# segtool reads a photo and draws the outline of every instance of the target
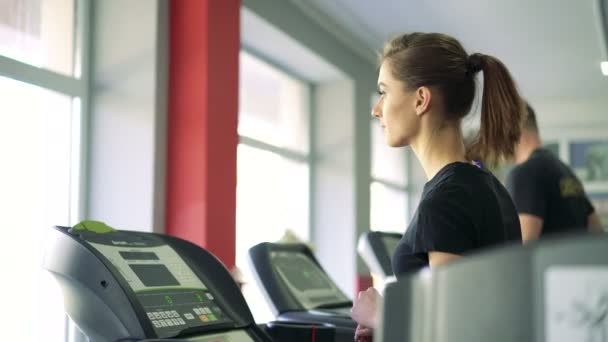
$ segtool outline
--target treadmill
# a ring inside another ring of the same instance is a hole
[[[91,342],[130,341],[258,342],[285,341],[333,341],[334,329],[330,325],[290,324],[275,322],[260,326],[256,324],[238,287],[223,264],[214,256],[205,250],[187,241],[174,237],[151,233],[116,230],[100,222],[86,221],[72,227],[54,227],[42,266],[54,275],[62,288],[66,312]]]
[[[608,333],[608,235],[586,234],[541,240],[535,242],[490,250],[461,259],[433,270],[426,269],[387,285],[381,317],[381,327],[376,331],[375,341],[458,342],[482,341],[505,342],[518,341],[539,342],[592,341],[605,341]]]
[[[305,244],[297,243],[280,244],[264,242],[250,248],[249,253],[249,259],[256,281],[264,293],[278,321],[292,321],[316,323],[328,323],[336,327],[336,341],[353,341],[355,331],[357,324],[351,317],[352,301],[340,290],[323,269],[311,251]]]
[[[362,233],[359,239],[357,247],[358,253],[369,268],[371,273],[385,280],[388,278],[394,277],[391,260],[393,253],[402,237],[402,234],[389,232],[373,231]]]

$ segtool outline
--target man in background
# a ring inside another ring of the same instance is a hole
[[[510,193],[518,211],[522,232],[522,238],[524,242],[537,239],[551,234],[581,231],[599,232],[603,231],[600,220],[586,194],[581,182],[570,168],[549,151],[543,148],[534,111],[528,104],[528,115],[522,128],[521,136],[515,151],[515,167],[507,177],[507,188]]]

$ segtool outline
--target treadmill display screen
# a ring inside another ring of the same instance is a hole
[[[321,268],[309,257],[303,253],[295,252],[272,252],[271,259],[276,271],[288,288],[302,305],[308,309],[312,309],[322,306],[329,306],[333,304],[342,304],[350,301]]]
[[[159,244],[152,246],[114,245],[94,243],[89,243],[106,257],[118,271],[124,280],[131,288],[153,327],[159,337],[170,337],[178,335],[185,329],[196,329],[204,326],[230,323],[231,319],[227,316],[215,297],[199,277],[186,262],[173,248],[165,244]]]
[[[129,266],[134,272],[144,285],[148,287],[157,286],[179,286],[180,284],[167,268],[165,265],[159,264],[130,264]]]
[[[289,257],[284,256],[276,259],[275,262],[276,267],[280,270],[299,291],[327,289],[332,290],[332,285],[324,275],[322,270],[308,258],[297,255],[294,255]]]
[[[128,260],[159,260],[158,256],[154,253],[150,252],[142,252],[124,251],[120,251],[119,253],[123,259]]]
[[[384,236],[382,239],[388,255],[389,259],[393,256],[395,250],[400,240],[401,239],[394,236]]]

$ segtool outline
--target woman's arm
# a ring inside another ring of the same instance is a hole
[[[351,312],[353,320],[363,327],[370,328],[375,328],[377,325],[377,321],[379,301],[383,299],[375,288],[371,287],[364,291],[360,291],[354,302]],[[430,267],[435,267],[461,258],[461,256],[456,254],[441,252],[429,252],[428,254]]]
[[[455,254],[442,252],[438,252],[434,251],[432,252],[428,252],[429,264],[431,268],[450,262],[458,259],[462,256]]]
[[[522,240],[524,243],[535,240],[539,239],[541,235],[542,231],[543,223],[543,219],[538,216],[530,214],[519,214],[519,218],[521,227],[522,236]]]
[[[588,228],[589,232],[598,233],[604,232],[603,231],[603,227],[600,219],[597,213],[595,212],[588,216]]]

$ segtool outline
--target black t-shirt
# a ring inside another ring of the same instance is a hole
[[[509,242],[521,242],[521,229],[515,207],[506,189],[491,173],[469,163],[455,162],[444,167],[425,185],[420,203],[407,230],[395,250],[392,260],[394,274],[398,276],[424,267],[429,264],[428,253],[433,251],[464,255],[479,249]]]
[[[538,217],[543,220],[541,235],[580,230],[586,230],[588,225],[588,216],[594,212],[594,208],[585,194],[582,184],[569,167],[562,162],[549,151],[542,149],[536,149],[527,160],[514,168],[507,179],[507,187],[520,214],[530,214]]]

